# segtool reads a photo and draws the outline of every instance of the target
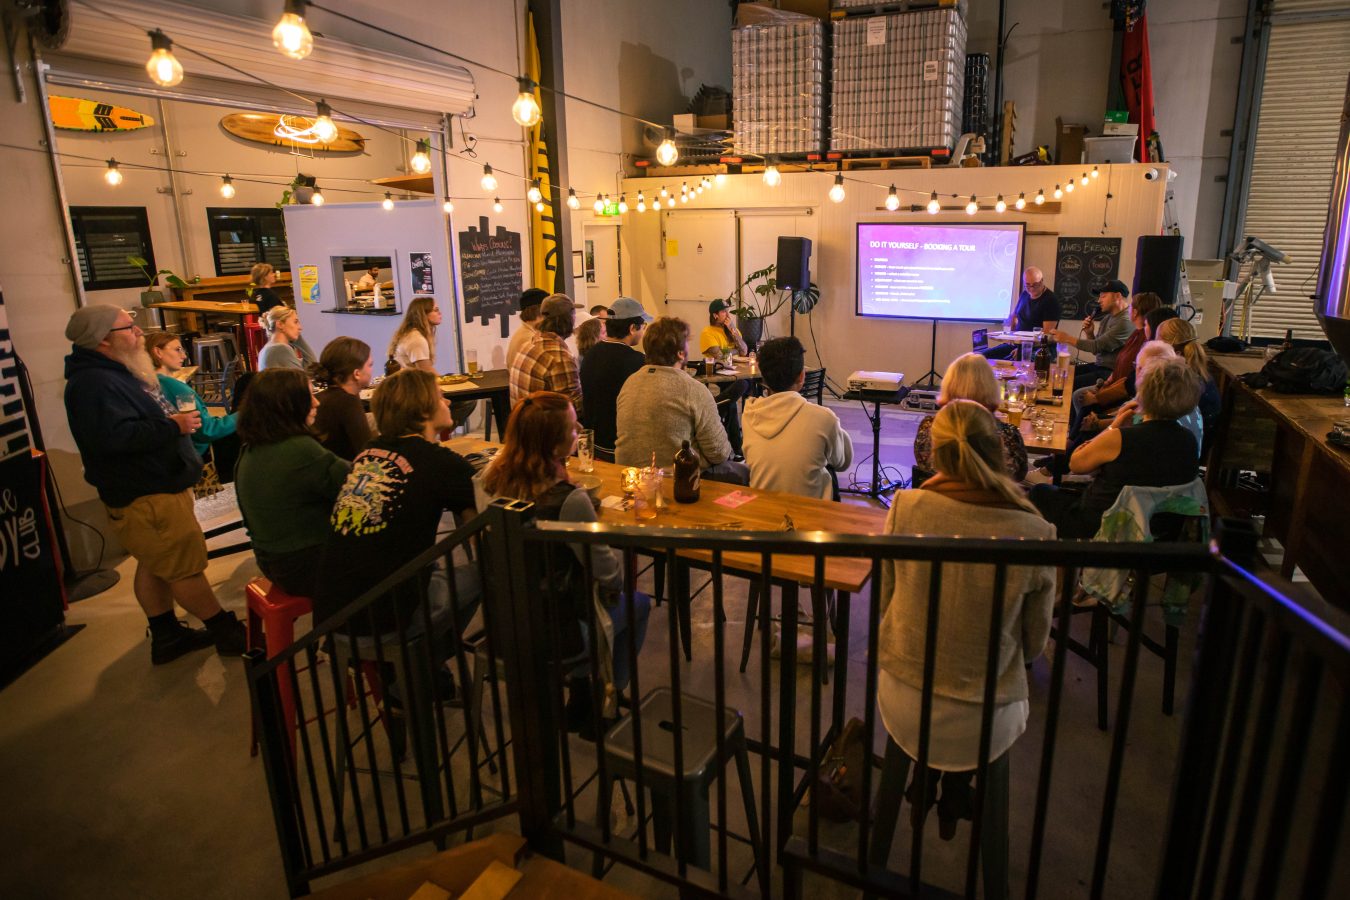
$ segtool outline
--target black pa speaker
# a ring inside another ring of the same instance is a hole
[[[1183,249],[1183,236],[1142,236],[1138,238],[1132,294],[1150,291],[1159,295],[1164,305],[1175,306],[1179,295]]]
[[[779,236],[778,241],[776,270],[775,274],[777,287],[782,290],[798,290],[809,287],[810,282],[809,264],[812,244],[810,239],[792,236]]]

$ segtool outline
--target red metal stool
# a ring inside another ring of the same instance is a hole
[[[275,657],[293,644],[295,637],[295,622],[299,617],[313,613],[313,603],[310,598],[290,595],[264,577],[256,577],[247,584],[245,590],[247,611],[248,645],[250,650],[264,648],[268,659]],[[279,683],[281,704],[284,716],[293,725],[289,733],[292,755],[294,751],[295,704],[289,677],[281,677]],[[251,733],[250,755],[256,756],[258,752],[257,725],[254,721]]]
[[[259,322],[258,317],[250,315],[245,317],[242,325],[244,354],[248,361],[248,367],[250,371],[258,371],[258,355],[266,344],[268,339],[265,331]]]

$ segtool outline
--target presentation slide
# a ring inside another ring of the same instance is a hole
[[[857,313],[862,316],[978,321],[1002,321],[1008,317],[1019,286],[1024,234],[1024,224],[1002,223],[994,224],[858,223]]]

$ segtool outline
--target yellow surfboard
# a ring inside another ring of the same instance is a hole
[[[51,95],[49,99],[49,109],[54,127],[60,129],[99,132],[110,132],[129,131],[154,126],[155,120],[150,116],[132,109],[93,100]]]

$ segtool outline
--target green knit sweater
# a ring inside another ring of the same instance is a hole
[[[350,464],[319,444],[313,437],[304,435],[290,437],[277,443],[258,446],[245,445],[238,460],[236,479],[236,495],[254,549],[270,555],[278,555],[322,546],[331,530],[330,517],[335,499],[350,469]]]

